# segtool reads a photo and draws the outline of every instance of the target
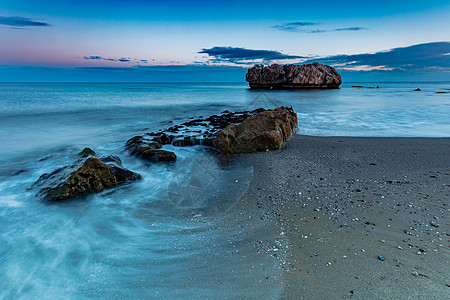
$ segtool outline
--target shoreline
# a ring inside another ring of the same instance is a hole
[[[276,225],[279,247],[277,256],[284,271],[283,280],[284,288],[281,299],[339,299],[343,298],[366,299],[372,298],[395,299],[444,299],[449,290],[450,269],[449,232],[448,212],[450,207],[450,167],[449,162],[450,138],[417,138],[317,137],[294,134],[281,150],[239,156],[236,162],[253,167],[254,173],[249,188],[242,198],[239,206],[256,219],[269,220]]]

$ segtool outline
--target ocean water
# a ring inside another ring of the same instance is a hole
[[[184,83],[123,84],[119,83],[0,83],[0,204],[0,299],[72,299],[221,298],[276,298],[283,287],[281,261],[262,249],[258,242],[262,236],[267,249],[277,242],[266,226],[260,227],[233,208],[252,180],[252,169],[219,160],[200,146],[184,148],[166,147],[177,153],[178,161],[172,164],[150,164],[129,156],[123,149],[126,140],[136,135],[165,128],[189,118],[219,113],[225,110],[247,110],[259,107],[271,108],[283,105],[293,106],[299,116],[299,134],[326,136],[397,136],[450,137],[450,82],[379,83],[346,83],[338,90],[266,91],[249,90],[245,84],[219,83],[196,84]],[[119,155],[125,166],[143,175],[142,181],[118,187],[83,199],[50,205],[39,200],[36,191],[28,188],[43,174],[75,161],[80,150],[87,146],[102,154]]]

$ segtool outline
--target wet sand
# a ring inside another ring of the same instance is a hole
[[[450,204],[450,138],[374,138],[318,137],[295,135],[282,150],[239,156],[237,162],[253,167],[254,176],[248,190],[237,207],[241,212],[258,221],[274,223],[278,231],[273,241],[270,233],[255,242],[261,244],[260,251],[275,257],[283,270],[281,299],[448,299],[450,292],[449,210]]]

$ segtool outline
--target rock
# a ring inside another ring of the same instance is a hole
[[[50,201],[61,201],[85,196],[90,194],[95,193],[114,187],[123,182],[141,179],[139,174],[123,168],[119,158],[114,156],[99,159],[94,157],[78,159],[73,165],[60,168],[48,174],[44,174],[34,183],[32,187],[40,188],[39,195],[44,199]]]
[[[298,125],[297,120],[297,116],[292,108],[280,107],[273,110],[264,111],[248,117],[241,124],[230,124],[223,130],[219,132],[213,142],[213,146],[225,154],[238,153],[249,153],[261,151],[281,149],[283,145],[297,129]]]
[[[198,145],[200,144],[200,140],[195,137],[191,136],[185,136],[187,137],[183,137],[175,138],[173,141],[173,145],[176,146],[181,147]]]
[[[118,183],[129,181],[137,180],[141,179],[141,175],[139,174],[124,168],[121,161],[119,157],[110,155],[111,156],[100,157],[100,161],[108,165],[110,169],[110,171],[116,178]]]
[[[312,63],[314,64],[294,65],[281,65],[275,64],[267,66],[257,65],[249,69],[246,75],[246,80],[249,84],[250,88],[255,89],[300,89],[323,88],[338,88],[342,81],[340,74],[332,67],[327,65],[323,65],[319,63]]]
[[[93,156],[97,153],[91,149],[92,148],[87,147],[85,148],[77,154],[82,157]]]
[[[422,89],[418,88],[413,91],[422,91],[420,90]]]
[[[164,162],[175,161],[176,157],[175,153],[169,151],[163,150],[159,150],[162,148],[161,144],[153,139],[159,140],[165,143],[170,138],[165,134],[160,134],[155,137],[148,135],[146,137],[140,136],[136,136],[127,141],[126,148],[131,154],[146,160],[156,162]]]
[[[162,132],[159,133],[155,133],[157,134],[151,133],[148,135],[153,136],[152,141],[158,142],[160,145],[164,145],[169,144],[171,143],[174,137],[171,135],[167,135],[166,133]]]
[[[384,261],[386,259],[381,255],[379,255],[378,258],[380,261]]]
[[[177,157],[175,153],[170,151],[162,150],[156,150],[154,156],[150,157],[149,160],[157,162],[170,162],[175,161]]]
[[[439,224],[436,222],[432,221],[431,220],[430,225],[434,227],[439,228]]]

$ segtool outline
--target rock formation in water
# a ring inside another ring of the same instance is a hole
[[[141,175],[126,169],[122,165],[120,159],[116,156],[108,156],[97,158],[92,156],[87,158],[82,158],[76,161],[73,165],[60,168],[51,173],[43,174],[31,187],[40,188],[39,194],[44,200],[51,201],[59,201],[82,197],[90,194],[99,192],[116,186],[121,183],[140,179]]]
[[[249,69],[246,75],[246,80],[249,84],[250,88],[255,89],[315,89],[319,88],[321,89],[338,88],[342,82],[342,79],[340,75],[333,67],[317,63],[312,64],[296,65],[281,65],[275,64],[267,66],[257,65]]]
[[[249,153],[253,152],[280,149],[297,128],[297,116],[292,108],[280,107],[273,110],[267,110],[260,108],[252,111],[234,112],[225,111],[220,115],[213,115],[207,118],[193,119],[180,125],[175,125],[163,131],[136,136],[128,140],[125,147],[131,154],[146,160],[157,162],[175,161],[176,157],[175,153],[161,149],[163,145],[170,144],[177,147],[182,147],[200,145],[210,146],[225,154],[238,153]]]
[[[292,108],[280,107],[273,110],[268,110],[249,117],[240,124],[230,124],[223,130],[218,133],[212,145],[225,154],[238,153],[250,153],[254,152],[281,149],[283,145],[297,129],[298,125],[297,116]]]

